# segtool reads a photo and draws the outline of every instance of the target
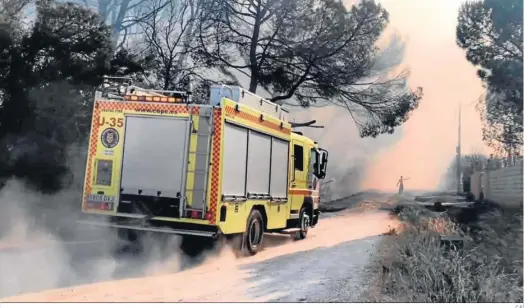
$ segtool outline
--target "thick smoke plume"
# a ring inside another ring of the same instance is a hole
[[[343,108],[313,108],[292,113],[292,117],[302,120],[316,119],[318,125],[325,125],[326,129],[301,129],[308,135],[313,136],[320,145],[330,151],[330,160],[328,168],[328,181],[331,177],[336,181],[331,183],[334,197],[346,196],[358,190],[375,189],[394,193],[399,176],[409,177],[405,184],[406,190],[436,190],[455,155],[458,138],[458,105],[462,103],[462,154],[488,152],[482,140],[480,116],[474,108],[478,98],[483,92],[482,86],[473,66],[467,62],[464,52],[455,44],[455,30],[459,7],[465,1],[411,0],[382,0],[381,2],[390,14],[390,24],[384,35],[384,40],[378,43],[382,50],[382,59],[391,66],[398,65],[410,69],[409,85],[424,87],[424,96],[418,109],[414,111],[409,120],[392,135],[381,136],[376,139],[359,139],[351,118]]]

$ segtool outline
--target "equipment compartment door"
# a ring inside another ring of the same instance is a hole
[[[188,118],[170,117],[162,117],[134,116],[128,115],[126,119],[121,186],[122,194],[168,197],[173,198],[184,197],[189,135],[190,123]]]

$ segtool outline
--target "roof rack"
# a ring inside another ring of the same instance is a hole
[[[171,98],[181,98],[186,102],[190,102],[191,94],[189,91],[179,91],[156,89],[147,89],[133,85],[133,79],[128,77],[103,76],[103,83],[96,89],[96,96],[100,97],[113,99],[128,100],[128,97],[148,97]],[[161,99],[157,101],[168,101],[168,100]]]
[[[279,104],[272,102],[246,90],[238,86],[220,84],[211,86],[210,95],[210,105],[216,105],[220,104],[221,99],[225,97],[237,102],[248,106],[284,121],[288,122],[288,117],[289,111]]]

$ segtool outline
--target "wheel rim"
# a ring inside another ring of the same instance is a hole
[[[304,213],[303,214],[301,224],[301,228],[302,232],[307,233],[308,230],[310,225],[310,219],[308,214]]]
[[[251,223],[250,225],[248,237],[249,243],[252,248],[256,248],[260,243],[261,237],[261,223],[259,219],[254,219]]]

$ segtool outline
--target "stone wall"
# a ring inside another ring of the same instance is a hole
[[[483,171],[479,171],[474,173],[471,179],[471,190],[476,199],[480,199],[482,191],[485,199],[496,203],[502,206],[515,208],[518,207],[522,207],[523,201],[523,161],[521,160],[514,165],[501,168],[495,170],[488,168]]]

